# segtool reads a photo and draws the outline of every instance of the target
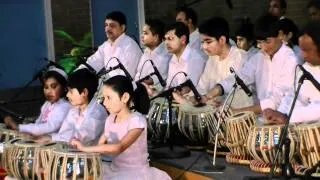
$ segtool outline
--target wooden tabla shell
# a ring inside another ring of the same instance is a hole
[[[1,129],[0,132],[0,167],[4,167],[4,163],[2,159],[3,159],[3,153],[5,148],[5,144],[12,140],[16,138],[23,139],[28,139],[31,137],[27,135],[19,132],[20,131],[16,131],[7,129]]]
[[[296,173],[299,174],[304,174],[300,171],[297,170],[299,169],[303,169],[305,170],[311,168],[317,163],[320,161],[320,122],[315,122],[317,123],[305,124],[301,124],[296,127],[296,131],[299,139],[299,145],[298,147],[299,155],[301,159],[303,167],[300,167],[296,169]]]
[[[53,180],[64,179],[69,179],[76,180],[74,179],[96,180],[101,180],[103,175],[102,168],[101,156],[97,153],[86,153],[68,149],[64,149],[62,150],[54,150],[50,159],[49,168],[50,173],[48,174],[47,179]]]
[[[264,173],[268,173],[270,170],[270,165],[274,160],[276,153],[277,149],[274,147],[279,143],[281,132],[283,125],[264,125],[262,126],[255,126],[251,127],[250,132],[248,137],[247,146],[249,152],[254,159],[254,160],[250,162],[250,168],[255,171]],[[289,154],[289,160],[291,161],[295,151],[296,143],[296,138],[294,130],[291,125],[288,129],[288,138],[291,140]],[[283,155],[280,153],[277,163],[280,164],[280,159],[283,159]],[[280,170],[275,170],[278,171]]]
[[[227,106],[222,114],[220,112],[220,108],[216,109],[216,110],[213,115],[213,118],[208,122],[209,138],[209,142],[210,144],[214,144],[215,138],[215,134],[219,119],[221,116],[220,127],[218,131],[219,135],[218,136],[218,140],[217,147],[219,148],[223,147],[227,148],[226,145],[226,119],[232,115],[233,114],[231,110],[232,109],[228,107]]]
[[[18,139],[16,139],[11,141],[5,145],[6,147],[4,153],[4,161],[6,165],[6,169],[9,175],[18,179],[40,180],[45,178],[39,171],[41,169],[45,170],[48,163],[44,162],[48,162],[43,155],[47,149],[51,149],[63,147],[55,143],[47,144],[38,144],[33,141],[29,141]],[[45,156],[50,156],[49,154]]]
[[[257,117],[256,116],[253,112],[245,111],[247,112],[241,112],[233,115],[227,118],[226,123],[226,144],[228,148],[229,148],[231,153],[225,158],[227,158],[227,162],[234,163],[245,164],[249,164],[250,162],[251,157],[247,149],[247,141],[249,134],[250,128],[256,124]]]
[[[181,105],[179,109],[178,124],[179,129],[190,141],[206,143],[208,142],[208,122],[212,120],[214,111],[215,111],[213,107],[209,105],[207,105],[203,107],[194,107],[193,105],[185,104],[186,105]]]
[[[168,103],[166,99],[164,98],[157,98],[152,101],[151,104],[147,117],[148,121],[148,131],[152,133],[154,137],[158,138],[159,139],[167,139],[169,136],[169,112]],[[180,105],[179,104],[173,103],[172,106],[172,124],[177,126],[179,109]]]

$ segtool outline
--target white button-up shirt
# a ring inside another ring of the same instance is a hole
[[[68,101],[67,101],[63,99],[59,99],[57,102],[53,103],[47,101],[42,105],[41,110],[40,116],[36,119],[35,123],[25,124],[20,124],[19,127],[19,131],[25,133],[31,134],[37,136],[49,134],[53,133],[58,132],[71,106]]]
[[[173,55],[169,63],[169,68],[167,82],[167,87],[172,87],[177,86],[185,82],[187,78],[182,74],[177,74],[178,72],[182,72],[186,73],[193,83],[193,84],[197,84],[202,73],[205,65],[206,60],[200,55],[198,51],[192,48],[187,45],[179,59],[176,55]]]
[[[237,72],[240,70],[247,59],[247,55],[245,51],[240,49],[235,46],[231,46],[228,54],[226,58],[222,59],[218,56],[210,56],[208,60],[204,71],[201,77],[197,86],[199,93],[203,95],[207,94],[209,90],[216,86],[216,84],[223,80],[231,75],[230,68],[231,67]],[[242,90],[237,90],[235,96],[233,100],[232,107],[241,107],[245,106],[252,105],[252,100],[246,96]],[[225,96],[216,100],[222,101],[226,98],[227,92]]]
[[[109,40],[100,45],[97,51],[93,55],[88,58],[87,63],[94,68],[97,73],[104,67],[108,69],[119,64],[115,59],[110,59],[113,57],[117,57],[132,77],[133,78],[135,77],[136,69],[142,54],[142,52],[140,48],[136,42],[128,36],[122,33],[113,43]],[[118,75],[125,75],[121,69],[117,69],[110,72],[107,76],[112,77]]]
[[[320,121],[320,93],[309,80],[304,80],[299,93],[293,112],[290,121],[292,123],[312,121]],[[293,101],[294,96],[294,92],[292,90],[291,93],[287,93],[285,97],[283,98],[282,99],[280,105],[278,109],[280,112],[285,113],[288,115]],[[308,71],[309,71],[316,81],[320,82],[320,66],[314,66],[307,62],[302,66]],[[299,80],[302,74],[300,70],[296,80],[296,88],[298,84]]]
[[[272,59],[270,59],[270,56],[260,51],[245,63],[243,67],[240,72],[237,72],[238,76],[242,79],[245,84],[253,87],[257,96],[256,103],[260,102],[262,110],[269,108],[273,108],[278,107],[280,102],[276,99],[283,97],[285,92],[290,90],[293,87],[295,67],[297,63],[296,57],[292,49],[285,45],[282,45],[280,49],[275,53]],[[219,83],[223,86],[225,92],[229,92],[231,89],[235,81],[233,76],[231,76]]]
[[[170,58],[171,60],[172,55],[168,53],[167,49],[166,48],[165,43],[161,43],[159,46],[152,51],[148,48],[146,48],[143,55],[142,56],[138,65],[137,72],[135,76],[135,81],[145,77],[154,72],[154,70],[151,63],[149,62],[145,62],[148,60],[152,60],[154,64],[157,68],[160,74],[164,80],[167,78],[169,63]],[[150,77],[152,77],[154,84],[156,84],[159,82],[158,78],[154,75]]]
[[[248,59],[249,59],[257,53],[259,52],[259,49],[253,46],[252,47],[251,46],[247,52],[246,50],[247,58]]]
[[[84,112],[80,112],[79,108],[74,107],[70,110],[59,131],[59,132],[51,135],[53,141],[61,141],[65,142],[70,143],[72,139],[76,139],[80,140],[83,144],[91,144],[97,142],[104,128],[106,117],[107,119],[107,113],[104,107],[100,104],[99,104],[93,99],[86,108]]]

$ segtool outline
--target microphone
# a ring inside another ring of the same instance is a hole
[[[87,63],[85,62],[83,63],[82,64],[88,68],[88,70],[94,74],[96,74],[96,72],[94,68]],[[104,67],[103,69],[105,69]]]
[[[0,107],[0,111],[5,113],[18,119],[22,121],[23,119],[24,121],[25,117],[26,116],[18,114],[9,110],[2,107]]]
[[[154,69],[154,73],[157,77],[159,81],[163,88],[164,87],[166,86],[166,83],[159,72],[157,68],[154,64],[152,60],[149,60],[152,65],[153,69]]]
[[[318,81],[314,79],[314,78],[311,74],[311,73],[306,70],[302,65],[298,65],[301,70],[302,70],[304,78],[310,81],[311,81],[311,82],[315,87],[319,92],[320,90],[320,85]]]
[[[117,57],[113,57],[109,59],[109,61],[113,59],[113,58],[117,60],[118,63],[119,64],[113,67],[108,68],[110,69],[103,68],[99,71],[97,75],[100,77],[103,75],[108,73],[119,68],[125,73],[125,77],[126,75],[132,82],[133,80],[133,79],[129,73]]]
[[[230,72],[234,74],[235,76],[236,82],[245,92],[249,97],[252,96],[252,92],[251,91],[245,84],[237,75],[232,67],[230,67]]]

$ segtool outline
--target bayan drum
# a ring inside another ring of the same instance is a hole
[[[151,132],[153,138],[162,142],[164,140],[168,139],[169,135],[169,109],[167,100],[164,98],[156,98],[158,99],[154,99],[151,103],[150,109],[147,116],[148,122],[148,131]],[[174,103],[172,105],[172,124],[173,126],[177,126],[178,118],[179,105]]]
[[[4,167],[7,171],[9,175],[18,179],[27,179],[29,180],[44,179],[44,174],[42,174],[47,165],[42,162],[48,162],[48,159],[41,159],[45,157],[41,154],[47,152],[44,150],[51,149],[60,148],[63,147],[55,143],[47,144],[38,144],[33,141],[29,141],[18,139],[16,139],[11,141],[5,145],[5,150],[3,154],[3,159],[5,167]],[[48,157],[49,155],[45,156]]]
[[[184,105],[180,105],[179,111],[178,122],[178,126],[183,135],[185,135],[189,140],[203,144],[207,144],[208,142],[208,125],[207,125],[209,121],[213,121],[213,115],[214,109],[211,105],[206,105],[202,107],[196,107],[192,105],[186,104]]]
[[[230,153],[227,154],[226,158],[227,162],[232,163],[242,164],[246,164],[246,165],[250,164],[250,160],[252,159],[247,149],[246,144],[248,137],[250,129],[250,128],[256,124],[257,117],[256,116],[253,112],[245,111],[247,112],[241,112],[233,115],[226,119],[226,144],[229,149],[230,149]]]
[[[52,151],[48,169],[47,168],[48,174],[47,179],[54,180],[62,179],[65,180],[101,180],[103,175],[102,170],[102,164],[100,155],[97,153],[88,153],[80,152],[76,150],[68,149],[64,149],[60,150],[56,150]]]
[[[276,154],[277,149],[276,146],[278,145],[280,138],[283,125],[263,125],[261,126],[255,126],[251,127],[250,132],[248,137],[247,146],[249,152],[254,159],[250,163],[250,169],[257,172],[265,173],[269,173]],[[294,152],[296,145],[296,138],[292,126],[288,127],[288,138],[291,140],[289,152],[289,161],[291,162]],[[281,160],[284,158],[281,152],[277,160],[277,164],[279,165]],[[280,168],[276,168],[275,172],[281,172]]]
[[[299,155],[301,159],[303,165],[299,165],[295,166],[295,173],[300,175],[304,175],[305,171],[311,168],[320,161],[320,122],[315,122],[317,123],[302,124],[297,126],[296,130],[299,140]]]

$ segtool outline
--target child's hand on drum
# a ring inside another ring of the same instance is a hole
[[[174,91],[173,93],[172,91],[172,95],[175,101],[180,104],[185,104],[186,103],[186,99],[184,99],[184,98],[178,91]]]
[[[264,123],[267,124],[284,124],[287,120],[287,116],[278,111],[273,110],[269,108],[267,110],[266,108],[263,112]]]
[[[74,138],[71,142],[71,145],[75,148],[81,151],[82,151],[84,147],[80,141],[75,139]]]
[[[50,142],[52,140],[51,136],[47,135],[43,136],[36,137],[38,138],[34,140],[34,141],[38,143],[43,144]]]
[[[11,116],[7,116],[4,118],[4,122],[8,128],[14,130],[18,130],[18,127],[16,123]]]

